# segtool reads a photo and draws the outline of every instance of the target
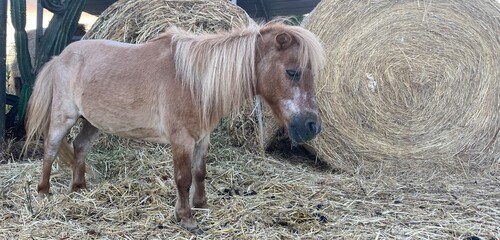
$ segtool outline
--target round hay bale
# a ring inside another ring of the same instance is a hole
[[[156,1],[142,0],[121,0],[116,2],[106,9],[99,17],[84,38],[89,39],[109,39],[123,42],[134,43],[142,43],[154,38],[165,31],[169,26],[176,26],[194,32],[213,32],[223,29],[228,30],[234,27],[246,26],[249,22],[249,18],[243,9],[225,0],[160,0]]]
[[[499,128],[500,124],[500,5],[496,0],[481,0],[392,1],[386,0],[360,1],[323,0],[309,16],[304,26],[319,36],[325,46],[328,63],[321,73],[317,84],[318,99],[324,122],[323,131],[313,145],[320,158],[336,167],[352,166],[364,160],[431,160],[440,161],[451,160],[480,165],[499,162],[500,154]]]

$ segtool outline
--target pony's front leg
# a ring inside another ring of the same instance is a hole
[[[197,223],[192,215],[189,200],[190,187],[192,182],[191,165],[191,158],[192,160],[195,144],[194,139],[186,133],[182,134],[177,134],[171,137],[171,141],[174,166],[174,176],[177,188],[177,199],[174,214],[178,222],[180,222],[181,226],[189,230],[193,230],[197,229]]]
[[[207,208],[207,202],[205,190],[206,165],[205,157],[207,153],[209,142],[209,136],[206,136],[198,142],[195,146],[193,159],[192,166],[192,178],[191,193],[190,202],[192,207],[199,208]]]

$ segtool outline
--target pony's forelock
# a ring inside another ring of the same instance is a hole
[[[301,27],[293,26],[286,28],[295,38],[299,45],[299,51],[298,55],[299,67],[303,69],[310,67],[312,72],[315,77],[325,63],[325,58],[323,49],[322,45],[317,37],[312,33]]]
[[[277,18],[263,25],[262,28],[267,28],[265,27],[274,28],[280,28],[292,35],[299,46],[298,59],[299,64],[299,68],[304,69],[310,67],[312,72],[314,76],[316,76],[325,63],[325,59],[324,50],[320,40],[317,36],[304,28],[299,26],[290,26],[285,24],[290,22],[290,19],[286,18]]]

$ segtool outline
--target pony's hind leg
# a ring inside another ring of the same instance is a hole
[[[43,160],[42,173],[38,187],[38,193],[42,195],[48,194],[50,186],[49,184],[52,164],[58,152],[61,143],[72,126],[76,123],[77,117],[75,116],[70,116],[63,114],[55,114],[52,111],[52,116],[53,116],[50,120],[50,126],[46,137],[44,143],[44,156]]]
[[[86,156],[91,148],[93,142],[98,136],[99,130],[86,120],[82,118],[82,128],[73,142],[74,152],[74,157],[72,165],[73,175],[72,182],[69,189],[73,192],[82,189],[86,189],[85,172],[85,160]]]
[[[207,203],[205,189],[206,165],[205,157],[207,153],[209,142],[209,136],[206,136],[195,145],[195,147],[192,164],[192,179],[190,202],[192,207],[199,208],[207,208]]]

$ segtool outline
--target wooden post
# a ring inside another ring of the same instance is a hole
[[[7,0],[0,0],[0,143],[5,141],[5,134],[6,130],[5,127],[6,121],[5,123],[6,93],[6,41],[7,33],[6,35],[7,21]]]

